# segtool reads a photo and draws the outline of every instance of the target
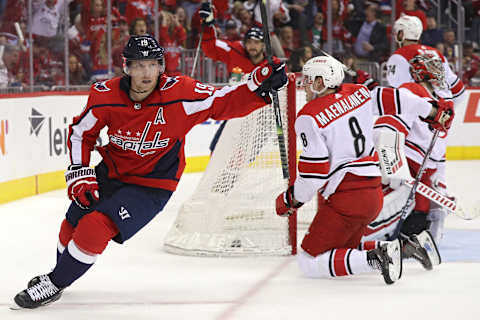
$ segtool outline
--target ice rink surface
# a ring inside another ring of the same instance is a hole
[[[162,248],[163,239],[174,220],[179,207],[193,192],[201,174],[185,174],[176,192],[164,211],[135,237],[122,246],[112,242],[85,276],[68,288],[58,302],[40,309],[13,311],[9,309],[15,294],[26,287],[28,280],[35,275],[46,273],[54,266],[56,246],[59,228],[68,204],[65,189],[0,205],[0,242],[1,246],[0,293],[0,319],[70,320],[85,319],[167,319],[197,320],[210,319],[266,319],[277,320],[350,319],[354,320],[367,319],[435,319],[480,320],[480,220],[466,221],[451,216],[447,217],[445,238],[440,247],[444,263],[428,273],[417,263],[406,261],[403,276],[395,285],[386,286],[380,273],[332,279],[306,279],[301,276],[294,257],[211,258],[175,256],[164,252]],[[477,201],[479,192],[480,161],[449,161],[447,165],[449,187],[468,207]]]

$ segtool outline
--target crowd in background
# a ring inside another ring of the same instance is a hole
[[[122,63],[121,52],[130,35],[158,34],[160,43],[166,50],[166,73],[170,75],[180,74],[182,64],[181,51],[196,48],[201,30],[201,22],[197,12],[202,0],[159,0],[158,23],[154,21],[154,0],[111,0],[112,33],[111,56],[107,53],[107,0],[32,0],[32,20],[28,27],[28,0],[0,0],[0,87],[13,86],[29,86],[31,78],[29,64],[30,50],[33,50],[33,80],[36,85],[52,86],[65,84],[65,29],[68,40],[68,69],[70,85],[81,85],[109,78],[108,67],[110,59],[114,75],[122,74]],[[331,0],[333,44],[330,53],[354,66],[356,62],[384,62],[391,52],[391,1],[371,0]],[[327,37],[326,22],[327,0],[270,0],[270,10],[273,30],[282,48],[275,54],[287,60],[289,71],[299,72],[306,60],[324,50]],[[458,44],[455,26],[437,23],[436,9],[431,0],[396,0],[395,12],[397,17],[403,13],[419,17],[424,25],[422,43],[438,48],[454,66],[458,54],[454,47]],[[215,8],[217,34],[221,39],[233,41],[241,40],[246,30],[260,21],[256,0],[210,0]],[[478,54],[480,39],[480,0],[461,1],[465,9],[466,30],[463,45],[463,80],[465,84],[472,84],[472,79],[480,77],[480,58]],[[447,7],[447,1],[437,1],[443,14]],[[30,30],[33,35],[33,46],[28,42]],[[68,19],[63,15],[68,5]],[[25,39],[19,38],[19,28]]]

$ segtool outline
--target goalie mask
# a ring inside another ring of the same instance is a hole
[[[335,88],[341,85],[343,81],[344,77],[344,73],[343,66],[339,61],[332,57],[326,56],[318,56],[308,60],[303,67],[304,86],[310,86],[311,91],[318,95],[320,95],[324,92],[329,88]],[[323,81],[324,87],[321,91],[317,91],[313,86],[314,82],[317,77],[322,77]]]
[[[136,60],[158,60],[160,67],[160,75],[165,71],[165,67],[164,50],[158,43],[155,38],[149,35],[143,35],[141,36],[131,36],[128,42],[123,51],[123,56],[124,62],[123,67],[124,71],[128,76],[128,67],[130,62]]]
[[[445,89],[445,70],[441,59],[436,56],[432,54],[425,54],[421,55],[417,55],[409,61],[410,67],[410,72],[415,82],[419,82],[428,81],[433,86],[441,89]]]
[[[403,15],[395,21],[393,28],[393,35],[396,41],[400,46],[404,40],[417,41],[419,40],[423,31],[423,26],[421,20],[415,16]],[[402,31],[403,35],[399,38],[399,32]]]

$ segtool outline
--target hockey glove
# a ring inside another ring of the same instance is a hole
[[[277,215],[284,217],[289,216],[294,213],[295,213],[296,209],[300,208],[304,203],[294,200],[293,191],[294,190],[293,186],[290,186],[287,190],[279,195],[276,199],[276,211]]]
[[[209,2],[203,2],[200,7],[199,10],[199,15],[202,21],[202,24],[205,25],[209,26],[213,24],[215,22],[214,18],[213,9]]]
[[[81,209],[89,209],[95,202],[99,201],[99,190],[96,178],[95,169],[78,165],[71,165],[65,173],[67,188],[69,199],[75,202]]]
[[[374,79],[373,79],[369,73],[359,69],[356,72],[357,75],[353,78],[354,83],[359,84],[361,84],[365,86],[371,91],[376,88],[380,84]]]
[[[271,100],[269,94],[272,90],[280,90],[285,87],[288,82],[288,78],[286,74],[285,67],[285,63],[279,63],[271,64],[265,63],[260,66],[256,67],[250,74],[247,80],[247,84],[248,88],[266,101],[266,103],[271,103]]]
[[[449,129],[453,120],[454,116],[454,106],[452,101],[447,101],[442,98],[440,100],[432,102],[433,106],[437,108],[436,113],[433,117],[428,117],[424,120],[431,125],[431,127],[435,129],[446,133]]]

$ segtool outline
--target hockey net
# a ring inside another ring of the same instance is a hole
[[[294,124],[296,112],[305,102],[305,95],[297,94],[295,76],[291,73],[287,87],[279,92],[280,109],[287,148],[290,181],[283,179],[278,142],[274,108],[269,106],[259,109],[245,117],[228,121],[207,167],[192,197],[182,205],[175,222],[166,237],[164,247],[167,252],[184,255],[219,256],[286,255],[296,253],[297,223],[296,215],[286,218],[277,216],[275,212],[275,197],[293,183],[296,176],[296,159],[297,151]],[[299,213],[308,223],[316,209],[314,204],[304,207]]]

